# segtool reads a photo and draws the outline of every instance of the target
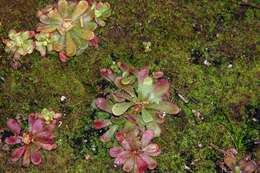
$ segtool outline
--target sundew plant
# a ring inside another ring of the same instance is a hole
[[[82,54],[87,47],[91,46],[98,47],[98,38],[94,32],[99,26],[104,27],[106,18],[110,16],[111,12],[109,3],[95,2],[88,3],[90,2],[83,0],[75,2],[64,0],[59,0],[56,4],[50,5],[38,11],[37,16],[40,21],[35,31],[16,32],[14,29],[9,32],[9,39],[5,39],[4,43],[6,46],[5,51],[13,56],[13,67],[16,68],[19,66],[19,61],[20,57],[31,53],[35,50],[40,52],[41,56],[46,56],[50,52],[58,52],[60,60],[64,62],[68,61],[73,56]]]

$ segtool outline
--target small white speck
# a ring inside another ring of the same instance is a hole
[[[234,65],[230,64],[229,63],[228,68],[232,68],[233,66]]]
[[[180,98],[184,103],[188,103],[190,101],[188,100],[183,96],[181,94],[177,93]]]
[[[191,170],[191,168],[186,165],[184,165],[184,169],[187,170]]]
[[[60,102],[64,102],[67,98],[65,96],[61,96],[60,100],[62,101]]]
[[[85,155],[85,160],[90,160],[91,158],[91,156],[89,155]]]
[[[253,118],[251,119],[255,122],[259,121],[255,118]]]
[[[4,81],[5,81],[5,78],[4,77],[0,77],[1,80]]]
[[[62,123],[62,121],[59,121],[58,127],[61,127]]]
[[[162,117],[165,117],[166,116],[166,112],[163,112]]]
[[[153,49],[151,49],[152,44],[149,40],[148,42],[143,42],[144,50],[145,52],[149,52]]]
[[[209,66],[212,64],[207,60],[205,60],[204,63],[204,65]]]

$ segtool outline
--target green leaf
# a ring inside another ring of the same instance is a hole
[[[59,0],[58,5],[58,10],[60,14],[64,17],[66,17],[68,14],[68,2],[65,0]]]
[[[88,30],[84,30],[80,33],[82,34],[80,35],[82,39],[87,40],[92,40],[95,36],[94,32]]]
[[[115,103],[117,104],[113,105],[112,110],[113,114],[117,116],[119,116],[125,113],[130,107],[134,105],[134,103],[128,102],[124,102],[122,103]]]
[[[9,35],[8,35],[10,39],[14,40],[17,36],[17,32],[16,31],[12,29],[12,30],[9,31]]]
[[[151,93],[153,85],[153,79],[150,77],[146,77],[144,80],[142,85],[140,89],[141,95],[143,98],[147,98],[150,93]]]
[[[37,30],[38,32],[49,33],[53,32],[58,28],[54,25],[46,25],[40,24],[37,28]]]
[[[142,118],[145,123],[148,123],[153,121],[154,120],[152,114],[148,111],[146,109],[142,109]]]
[[[158,103],[160,104],[151,104],[147,107],[150,109],[153,109],[159,111],[163,113],[164,112],[170,114],[178,114],[180,112],[180,108],[175,104],[170,102],[164,101],[160,102]]]
[[[76,45],[73,40],[70,33],[68,31],[66,34],[66,54],[70,57],[75,55],[76,53],[76,48],[77,50]]]
[[[30,36],[29,31],[24,31],[26,32],[21,32],[21,36],[20,34],[21,37],[24,41],[30,38]]]
[[[59,22],[59,23],[63,21],[63,19],[61,15],[59,13],[57,9],[54,9],[50,11],[47,16],[49,17],[50,21],[55,22]]]
[[[97,28],[97,24],[94,22],[88,22],[84,25],[84,29],[91,31],[93,31]]]
[[[82,39],[86,40],[90,40],[94,38],[95,36],[94,32],[92,32],[92,31],[77,27],[73,28],[72,32],[75,36],[76,35]]]
[[[88,5],[87,1],[85,1],[81,0],[77,5],[75,8],[75,9],[72,15],[72,20],[75,20],[82,15],[83,15],[84,12],[88,9]]]
[[[147,124],[146,125],[147,128],[153,130],[154,134],[154,137],[159,137],[161,133],[161,129],[158,124],[154,121],[151,122]]]
[[[96,18],[99,18],[103,16],[103,15],[107,16],[109,14],[110,8],[108,4],[102,4],[102,7],[101,8],[97,10],[96,8],[95,13]]]
[[[119,128],[118,125],[113,125],[115,126],[110,127],[110,129],[100,137],[101,141],[104,142],[109,142],[114,135],[115,133],[118,129]]]

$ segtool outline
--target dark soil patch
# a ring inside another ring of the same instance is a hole
[[[0,5],[1,3],[0,10],[0,21],[5,30],[15,29],[19,29],[26,30],[34,29],[33,27],[37,22],[36,14],[37,8],[37,1],[33,0],[0,0]]]

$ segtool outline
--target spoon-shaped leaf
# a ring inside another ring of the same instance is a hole
[[[72,38],[70,33],[68,31],[66,34],[66,54],[71,57],[72,55],[73,57],[76,53],[76,49],[77,49],[75,44]]]
[[[134,105],[134,103],[128,102],[124,102],[122,103],[115,103],[117,104],[113,105],[112,110],[113,114],[117,116],[119,116],[125,113],[130,107]]]
[[[145,123],[147,123],[153,121],[153,117],[151,113],[145,109],[142,109],[142,118]]]
[[[72,15],[72,20],[75,20],[83,14],[88,8],[88,2],[86,1],[81,0],[77,5]]]
[[[160,104],[153,104],[149,105],[149,109],[153,109],[158,111],[160,112],[164,112],[170,114],[178,114],[180,112],[180,108],[175,104],[170,102],[165,101],[161,101],[163,102],[160,102]]]
[[[66,15],[67,17],[68,11],[68,2],[65,0],[59,0],[58,5],[58,10],[61,15],[65,17]]]
[[[156,137],[160,136],[161,132],[161,129],[158,124],[154,121],[147,123],[146,126],[147,128],[152,130],[154,133],[154,137]]]

